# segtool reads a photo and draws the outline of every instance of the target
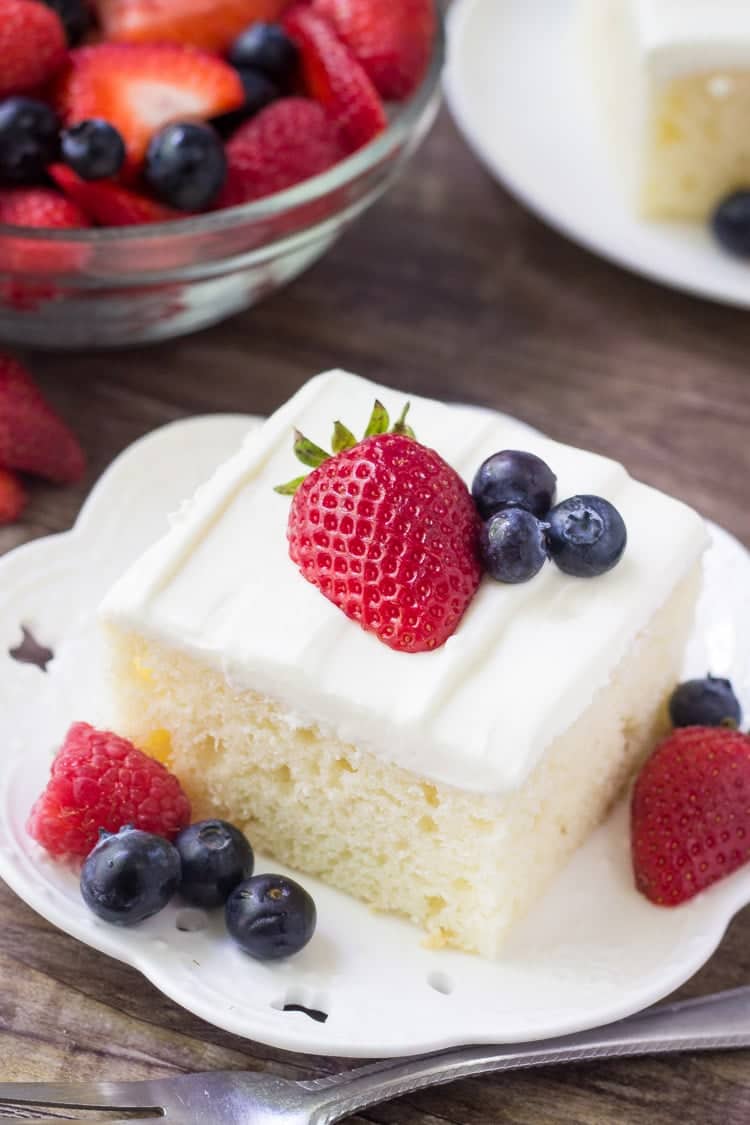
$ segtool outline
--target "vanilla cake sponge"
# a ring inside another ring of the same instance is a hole
[[[750,4],[745,0],[577,0],[578,21],[587,53],[586,69],[594,72],[597,94],[626,179],[632,181],[642,210],[648,217],[704,221],[728,192],[750,185]]]
[[[615,503],[629,527],[628,549],[618,568],[593,581],[571,578],[550,565],[524,586],[504,586],[485,578],[454,636],[433,653],[397,653],[360,628],[304,580],[288,555],[286,528],[290,501],[272,488],[292,475],[291,435],[296,427],[323,445],[335,417],[360,431],[377,396],[396,417],[407,397],[341,371],[314,378],[266,422],[176,516],[169,532],[115,585],[100,611],[113,655],[114,727],[169,763],[186,786],[198,815],[220,815],[243,826],[259,850],[382,909],[402,913],[426,930],[430,942],[495,956],[510,926],[524,914],[604,815],[665,725],[665,699],[676,681],[700,583],[700,560],[707,539],[704,524],[691,509],[633,480],[611,460],[546,440],[504,415],[411,397],[410,419],[421,442],[436,449],[469,482],[483,459],[502,448],[525,448],[546,460],[558,475],[559,496],[596,492]]]

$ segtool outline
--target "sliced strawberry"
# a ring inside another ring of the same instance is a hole
[[[227,180],[217,206],[227,207],[257,199],[288,188],[326,170],[347,155],[340,143],[337,129],[321,105],[307,98],[284,98],[274,103],[241,126],[227,144],[226,151],[228,167]]]
[[[174,42],[219,52],[226,51],[235,37],[246,27],[255,21],[276,21],[286,4],[286,0],[169,0],[98,0],[97,7],[104,36],[107,40],[136,43]]]
[[[67,51],[66,35],[60,17],[48,7],[33,0],[2,0],[0,11],[0,98],[15,93],[31,91],[51,80],[65,62]]]
[[[69,199],[97,225],[114,227],[164,222],[186,217],[184,213],[179,213],[146,196],[108,180],[86,181],[81,179],[70,169],[63,165],[53,165],[49,172]]]
[[[412,94],[422,79],[427,68],[436,32],[436,17],[434,0],[400,0],[391,3],[380,0],[314,0],[313,9],[330,21],[339,36],[350,49],[371,79],[381,96],[388,100],[403,100]]]
[[[130,161],[136,164],[142,160],[151,137],[168,122],[183,119],[208,119],[239,108],[244,102],[244,90],[238,73],[224,61],[205,52],[175,44],[145,45],[104,43],[71,51],[69,66],[57,85],[56,98],[59,111],[66,124],[71,125],[92,117],[104,118],[117,128],[125,141]]]
[[[0,467],[41,476],[56,483],[74,483],[81,478],[85,470],[85,456],[75,436],[47,403],[26,369],[16,360],[5,354],[0,354]]]
[[[14,226],[47,229],[70,229],[85,228],[90,225],[85,214],[75,203],[58,192],[48,188],[25,188],[0,189],[0,223]]]
[[[0,469],[0,525],[16,523],[27,503],[27,495],[17,475],[7,470]]]
[[[287,32],[299,47],[304,80],[310,94],[326,108],[338,125],[343,142],[349,152],[353,152],[369,142],[387,127],[387,118],[380,98],[370,79],[350,51],[341,41],[328,23],[309,8],[298,6],[288,13],[284,21]]]

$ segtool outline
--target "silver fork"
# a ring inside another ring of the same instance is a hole
[[[676,1004],[657,1007],[604,1028],[527,1045],[467,1047],[414,1058],[385,1060],[322,1079],[294,1081],[263,1074],[224,1072],[183,1076],[171,1079],[125,1083],[51,1084],[0,1084],[0,1107],[21,1111],[61,1109],[72,1112],[96,1109],[111,1112],[112,1116],[99,1125],[126,1125],[119,1114],[135,1112],[140,1119],[158,1119],[180,1125],[329,1125],[365,1108],[425,1088],[473,1075],[603,1058],[750,1047],[750,988],[746,987]],[[0,1125],[61,1125],[61,1118],[0,1117]],[[64,1121],[83,1121],[65,1116]]]

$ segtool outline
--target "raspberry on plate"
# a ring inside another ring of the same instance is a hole
[[[226,183],[217,206],[232,206],[276,193],[323,172],[346,156],[339,140],[338,131],[322,106],[308,98],[288,98],[277,101],[240,127],[227,144],[226,151],[228,166]]]
[[[434,0],[400,0],[396,3],[380,0],[314,0],[314,10],[330,21],[339,36],[352,52],[384,99],[398,101],[408,98],[416,89],[426,72],[436,32],[436,18]]]
[[[32,90],[50,81],[64,63],[67,52],[66,34],[59,16],[50,8],[36,0],[3,0],[0,24],[0,97]]]
[[[177,779],[160,763],[141,752],[130,742],[110,732],[100,731],[80,721],[71,727],[54,761],[48,785],[33,807],[27,825],[28,833],[52,855],[58,857],[86,857],[97,843],[101,829],[116,834],[125,824],[172,840],[190,821],[190,804]]]
[[[353,152],[371,141],[387,127],[387,118],[380,98],[370,79],[352,53],[342,42],[329,24],[312,10],[298,5],[285,18],[284,25],[287,32],[299,48],[302,73],[309,93],[327,109],[339,127],[342,140],[349,152]]]
[[[14,358],[0,353],[0,467],[37,475],[56,483],[76,483],[85,472],[85,456],[76,438],[66,425],[52,410],[24,367]]]
[[[709,727],[683,727],[664,740],[642,768],[633,791],[631,807],[631,847],[636,886],[653,903],[665,906],[680,905],[750,860],[750,737],[734,730]]]
[[[103,118],[117,129],[124,140],[130,161],[139,164],[152,137],[166,124],[181,119],[206,120],[242,107],[245,96],[240,76],[228,63],[210,53],[174,44],[137,44],[104,43],[74,50],[70,54],[70,65],[57,84],[56,101],[63,122],[69,126],[91,118]]]
[[[436,650],[452,636],[478,588],[482,574],[478,549],[480,520],[469,491],[457,472],[434,451],[416,442],[402,420],[388,433],[388,417],[377,402],[367,437],[359,443],[338,424],[340,452],[331,457],[298,434],[295,449],[300,460],[317,468],[296,487],[288,521],[289,555],[306,579],[357,624],[397,651],[415,653]]]
[[[15,523],[23,511],[27,502],[27,495],[17,475],[7,470],[0,468],[0,526]]]
[[[288,0],[178,0],[97,0],[97,11],[106,40],[136,43],[157,43],[174,42],[219,52],[225,51],[237,35],[255,20],[276,20]]]

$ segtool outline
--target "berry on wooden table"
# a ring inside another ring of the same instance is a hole
[[[331,22],[339,36],[352,52],[384,99],[397,101],[405,99],[413,93],[424,76],[428,65],[437,28],[434,0],[314,0],[314,10]]]
[[[27,504],[28,497],[18,476],[10,471],[0,468],[0,526],[16,523]]]
[[[163,837],[127,826],[114,834],[105,833],[87,857],[81,871],[80,888],[85,903],[99,918],[111,924],[126,926],[136,925],[160,912],[174,896],[180,884],[181,874],[180,857],[175,847]]]
[[[677,730],[657,747],[642,769],[636,781],[631,800],[631,850],[636,886],[650,901],[663,906],[677,906],[744,865],[750,858],[750,737],[739,732],[706,727],[687,727]]]
[[[27,826],[29,834],[53,856],[85,857],[95,845],[101,829],[115,834],[127,824],[171,840],[190,822],[190,804],[177,779],[160,763],[141,752],[130,742],[111,732],[98,730],[80,721],[71,727],[62,746],[54,760],[48,785],[33,807]]]
[[[0,16],[0,97],[30,91],[49,82],[65,63],[68,42],[63,25],[55,10],[36,0],[3,0]]]
[[[147,150],[144,169],[144,179],[156,196],[166,204],[182,211],[193,212],[206,208],[213,202],[224,184],[227,172],[227,162],[222,141],[217,132],[211,126],[197,122],[168,124],[153,137]]]
[[[329,24],[311,9],[300,5],[292,9],[285,18],[285,29],[299,48],[302,77],[311,96],[325,107],[337,125],[343,143],[349,152],[355,151],[371,141],[385,129],[388,122],[380,97],[366,73]]]
[[[55,483],[76,483],[85,472],[85,456],[75,436],[47,403],[28,372],[20,362],[7,355],[0,354],[0,467],[43,477]]]
[[[116,176],[123,166],[126,155],[125,146],[121,135],[109,122],[99,118],[93,118],[79,123],[64,131],[61,138],[61,153],[63,161],[84,180],[99,180]]]
[[[57,158],[59,151],[59,120],[53,109],[45,103],[33,98],[18,96],[0,101],[0,183],[11,184],[36,184],[44,177],[47,167]]]
[[[690,680],[678,685],[670,698],[669,707],[671,721],[675,727],[698,726],[716,726],[739,727],[742,721],[742,709],[729,680],[709,676],[707,678]]]

